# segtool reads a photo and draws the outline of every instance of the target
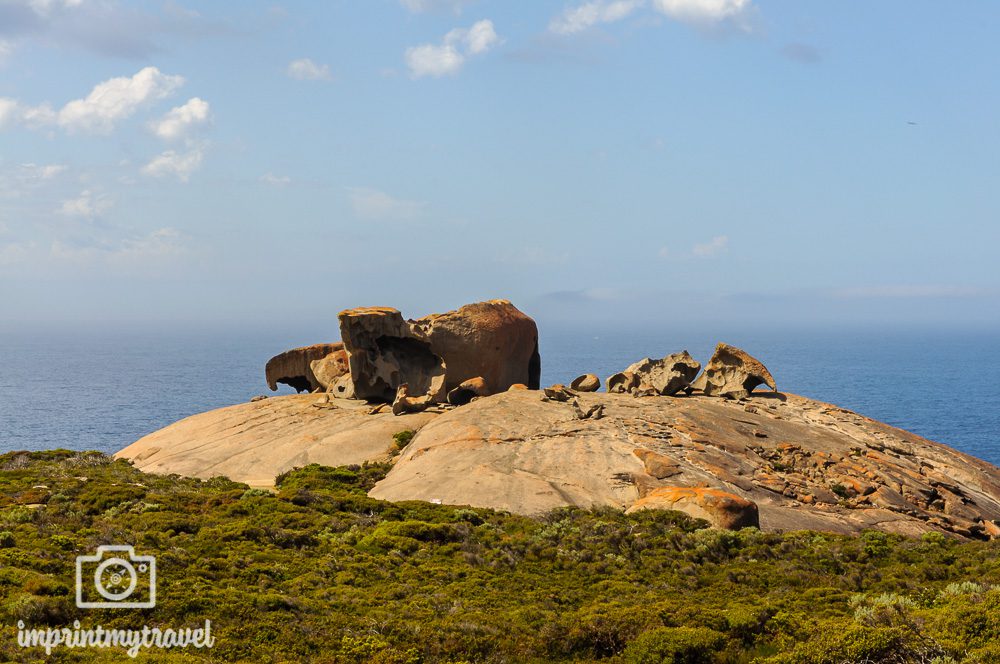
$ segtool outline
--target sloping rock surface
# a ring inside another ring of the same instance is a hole
[[[275,397],[219,409],[188,417],[140,439],[119,452],[114,456],[133,460],[135,467],[147,472],[208,478],[221,475],[256,486],[272,487],[277,475],[293,468],[315,463],[333,466],[361,463],[367,460],[384,459],[394,444],[393,435],[404,430],[417,430],[435,417],[434,412],[396,416],[388,412],[370,415],[365,403],[337,400],[326,402],[318,395],[303,394]]]
[[[419,431],[387,477],[373,488],[371,496],[391,500],[435,500],[535,514],[563,505],[631,507],[654,490],[665,487],[704,487],[727,492],[757,503],[761,528],[775,530],[810,529],[848,533],[871,527],[911,535],[936,529],[967,537],[987,537],[1000,517],[1000,469],[941,445],[837,407],[790,394],[754,393],[743,402],[701,396],[636,398],[625,394],[585,393],[576,396],[581,408],[604,405],[602,419],[579,419],[573,404],[542,400],[536,391],[517,390],[482,398],[434,419]]]

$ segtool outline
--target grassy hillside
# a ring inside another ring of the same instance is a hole
[[[637,662],[738,662],[832,664],[844,662],[1000,662],[1000,543],[961,543],[933,535],[913,540],[868,531],[858,538],[809,533],[717,532],[677,513],[559,510],[537,519],[484,510],[415,503],[391,504],[367,498],[365,491],[386,471],[386,467],[334,468],[312,466],[281,476],[276,496],[222,479],[204,481],[147,475],[101,454],[57,451],[0,455],[0,660],[39,661],[44,651],[17,647],[17,621],[32,627],[72,625],[198,627],[210,618],[217,641],[212,651],[153,651],[158,661],[337,662],[584,661]],[[139,553],[158,557],[158,606],[140,610],[80,610],[74,604],[75,558],[102,544],[132,544]],[[122,651],[57,649],[54,661],[122,661]]]

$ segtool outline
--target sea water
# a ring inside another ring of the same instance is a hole
[[[763,361],[775,376],[779,389],[835,404],[954,447],[1000,466],[1000,331],[785,330],[602,330],[595,326],[541,328],[542,384],[568,383],[580,373],[594,373],[603,378],[646,356],[657,357],[685,349],[705,363],[717,340],[740,346]],[[295,345],[329,340],[320,336],[241,326],[237,330],[61,329],[0,331],[0,451],[62,448],[114,452],[142,436],[190,414],[246,401],[257,394],[269,394],[262,371],[267,358]]]

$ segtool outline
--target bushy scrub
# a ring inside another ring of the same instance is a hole
[[[672,627],[659,627],[640,635],[625,648],[623,660],[628,664],[710,664],[716,660],[716,654],[726,642],[726,636],[708,628]]]
[[[294,662],[709,662],[723,664],[907,664],[982,664],[1000,662],[1000,544],[958,541],[936,534],[910,539],[873,531],[854,537],[815,533],[722,532],[705,529],[706,523],[675,512],[559,509],[534,519],[485,509],[414,502],[388,503],[367,497],[367,491],[390,469],[383,463],[334,468],[312,465],[282,474],[273,492],[218,478],[206,481],[149,475],[99,453],[53,452],[0,454],[0,620],[11,638],[0,639],[0,661],[39,661],[45,653],[18,649],[10,628],[20,620],[31,626],[67,626],[75,620],[109,626],[197,626],[210,618],[217,641],[210,654],[214,661]],[[77,609],[74,600],[74,561],[102,544],[132,544],[138,553],[156,556],[159,576],[157,607],[140,612]],[[122,661],[120,651],[59,653],[64,661]],[[179,652],[162,654],[164,661],[196,661]]]

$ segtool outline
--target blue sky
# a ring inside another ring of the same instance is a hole
[[[999,4],[992,2],[806,2],[755,0],[639,0],[504,2],[484,0],[382,0],[312,3],[120,3],[109,0],[0,0],[0,321],[185,321],[232,322],[332,320],[339,308],[388,304],[414,316],[489,297],[507,297],[540,319],[575,321],[743,320],[762,323],[994,325],[1000,323],[998,156],[1000,152]]]

